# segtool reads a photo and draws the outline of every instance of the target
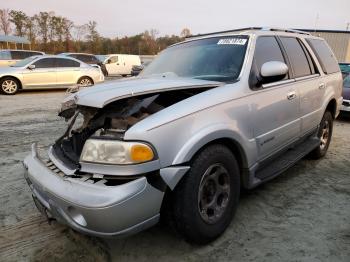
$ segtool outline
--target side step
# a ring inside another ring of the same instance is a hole
[[[283,154],[273,160],[268,164],[262,168],[256,171],[255,176],[257,178],[263,182],[271,179],[282,173],[292,166],[301,159],[308,154],[320,144],[319,138],[313,136],[307,139],[301,143],[292,148],[288,150]]]

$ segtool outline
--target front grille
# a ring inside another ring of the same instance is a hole
[[[47,160],[46,163],[45,163],[48,168],[56,174],[62,177],[66,176],[65,175],[51,160]]]

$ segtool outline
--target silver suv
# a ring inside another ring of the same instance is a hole
[[[63,103],[59,115],[70,122],[66,132],[49,147],[47,161],[37,153],[36,145],[32,146],[32,152],[24,161],[26,179],[31,188],[36,206],[50,219],[56,219],[83,233],[102,237],[119,236],[134,233],[156,224],[161,216],[190,242],[202,244],[217,238],[228,226],[237,208],[241,187],[250,189],[277,176],[306,155],[318,159],[325,155],[331,140],[333,121],[337,116],[342,102],[342,77],[334,55],[324,40],[299,31],[258,28],[250,28],[197,36],[165,49],[138,77],[108,83],[81,91],[67,98]]]

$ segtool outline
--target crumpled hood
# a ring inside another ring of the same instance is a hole
[[[138,95],[154,93],[177,89],[183,89],[207,87],[213,87],[223,85],[223,83],[211,81],[176,77],[165,77],[143,78],[140,77],[136,78],[128,78],[130,79],[112,81],[97,85],[80,91],[74,95],[75,104],[92,107],[101,108],[114,101],[133,96]]]

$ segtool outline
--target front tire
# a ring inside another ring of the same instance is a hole
[[[2,79],[1,79],[0,83],[1,93],[5,94],[6,95],[15,95],[18,91],[20,87],[20,83],[15,79],[10,77],[6,77]]]
[[[318,136],[320,139],[320,145],[310,153],[310,157],[313,159],[319,159],[325,156],[326,153],[330,144],[333,130],[333,117],[331,113],[332,112],[326,111],[322,119],[319,127]]]
[[[238,164],[232,152],[226,147],[220,144],[217,144],[209,146],[197,155],[193,161],[190,170],[180,182],[174,191],[173,200],[173,220],[175,229],[190,243],[201,244],[205,244],[212,241],[222,234],[231,222],[238,204],[240,189],[240,177]]]

